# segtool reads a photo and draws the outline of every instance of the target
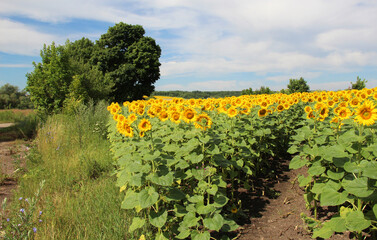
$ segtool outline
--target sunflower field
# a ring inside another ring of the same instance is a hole
[[[220,235],[222,240],[230,238],[228,232],[235,231],[239,227],[235,221],[242,210],[242,203],[237,192],[238,188],[253,189],[256,177],[273,175],[272,166],[288,153],[293,156],[289,167],[293,169],[307,167],[307,174],[298,177],[299,185],[306,190],[304,196],[308,207],[313,209],[315,218],[305,217],[313,232],[313,237],[329,238],[334,232],[352,231],[359,237],[366,233],[372,234],[377,225],[377,150],[376,129],[377,111],[375,107],[377,96],[377,88],[371,89],[286,94],[254,95],[214,99],[190,99],[174,98],[166,100],[161,98],[111,104],[108,108],[111,118],[109,122],[109,138],[117,170],[117,184],[124,197],[121,207],[136,213],[128,230],[140,239],[210,239]],[[337,206],[339,211],[326,222],[316,220],[317,209],[322,206]],[[141,230],[147,226],[153,228],[152,233],[144,234]]]

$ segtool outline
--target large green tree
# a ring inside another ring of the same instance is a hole
[[[145,95],[150,95],[154,89],[154,83],[159,79],[160,75],[159,69],[160,65],[159,58],[161,54],[161,49],[152,38],[144,36],[145,32],[142,26],[138,25],[131,25],[124,23],[119,23],[114,26],[109,28],[107,33],[103,34],[97,42],[96,51],[92,59],[92,63],[96,65],[104,73],[107,80],[114,83],[112,91],[112,100],[120,102],[120,101],[140,99]]]
[[[290,93],[299,92],[308,92],[310,89],[309,85],[307,83],[304,79],[305,78],[300,77],[300,79],[289,79],[289,84],[287,85],[287,89],[288,87]]]
[[[31,94],[31,99],[36,109],[41,112],[50,113],[59,111],[63,106],[63,104],[69,92],[69,87],[72,80],[72,74],[68,56],[63,46],[57,46],[53,43],[49,46],[44,45],[40,55],[42,59],[42,63],[37,63],[33,62],[34,67],[34,71],[27,74],[27,91]]]

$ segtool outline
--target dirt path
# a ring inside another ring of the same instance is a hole
[[[305,173],[305,169],[293,170],[289,171],[288,167],[289,161],[282,163],[280,176],[274,181],[270,183],[275,191],[280,195],[276,198],[272,198],[259,193],[252,194],[250,201],[246,204],[250,209],[251,216],[250,220],[250,224],[244,226],[240,239],[243,240],[274,240],[279,239],[290,240],[312,239],[310,234],[306,228],[300,216],[302,212],[309,216],[311,215],[310,211],[306,209],[303,194],[303,190],[298,186],[298,182],[296,180],[297,175]],[[335,234],[330,240],[350,239],[349,234],[345,233],[346,234]]]
[[[25,154],[28,150],[26,143],[22,141],[17,140],[15,141],[8,141],[0,142],[0,205],[5,198],[11,199],[12,194],[12,190],[17,187],[17,175],[20,170],[24,168],[25,162]]]
[[[16,125],[13,123],[0,123],[0,128],[5,128],[10,127]]]

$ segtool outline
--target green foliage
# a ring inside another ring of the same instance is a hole
[[[94,65],[98,66],[100,71],[105,74],[105,78],[114,83],[113,89],[111,93],[112,100],[117,101],[142,99],[143,95],[150,95],[154,89],[154,83],[160,78],[159,67],[160,65],[159,58],[161,54],[161,49],[152,38],[143,36],[145,32],[142,26],[138,25],[131,25],[123,23],[119,23],[114,26],[109,28],[107,33],[103,34],[97,43],[96,51],[92,60]]]
[[[252,88],[242,90],[242,95],[252,95],[267,94],[271,94],[275,93],[268,87],[262,86],[261,87],[258,91],[258,89],[253,91]]]
[[[299,176],[298,180],[301,186],[305,188],[305,197],[307,206],[314,209],[315,217],[317,217],[317,206],[337,206],[339,210],[338,214],[334,215],[331,219],[314,228],[313,233],[313,237],[329,238],[335,232],[351,231],[360,239],[364,230],[369,232],[376,227],[377,216],[370,211],[377,206],[377,198],[375,184],[377,177],[376,173],[377,167],[375,160],[377,156],[375,137],[375,128],[365,128],[350,121],[344,120],[341,129],[338,125],[333,130],[329,130],[328,123],[319,122],[308,120],[308,125],[297,130],[297,134],[293,137],[294,141],[289,153],[299,153],[292,160],[289,168],[296,169],[304,166],[308,167],[307,177]]]
[[[361,78],[360,79],[358,75],[357,77],[357,81],[354,83],[351,82],[351,88],[354,89],[361,90],[365,88],[366,86],[367,80],[363,79],[362,81]]]
[[[161,49],[152,38],[143,36],[145,32],[141,26],[119,23],[112,27],[95,43],[85,38],[72,42],[68,41],[62,46],[56,46],[54,42],[49,46],[44,45],[41,54],[41,63],[33,63],[34,71],[27,74],[27,90],[31,96],[31,100],[38,111],[43,114],[59,113],[64,107],[70,111],[75,108],[77,102],[87,103],[91,100],[96,102],[102,99],[119,100],[119,95],[126,96],[127,100],[141,99],[143,95],[149,95],[154,89],[154,84],[159,78],[159,58],[161,54]]]
[[[287,87],[290,93],[299,92],[309,92],[310,88],[306,81],[301,77],[299,78],[301,79],[289,79],[289,85],[288,83]]]
[[[64,101],[69,92],[69,87],[72,80],[72,72],[69,63],[69,59],[67,54],[65,51],[63,46],[55,46],[55,42],[50,46],[44,45],[43,50],[41,50],[41,54],[42,62],[37,64],[38,63],[33,62],[34,68],[33,72],[27,74],[27,90],[31,95],[31,100],[38,111],[44,113],[51,113],[58,112],[63,106]]]
[[[213,98],[229,97],[234,96],[240,96],[242,95],[241,91],[181,91],[175,90],[177,91],[155,91],[150,95],[153,96],[161,96],[178,97],[188,99],[192,98],[197,99],[202,98],[200,99]]]
[[[26,91],[19,91],[18,87],[10,84],[6,84],[0,87],[0,109],[9,109],[13,108],[24,109],[29,109],[33,108],[33,106],[30,100],[30,98]]]

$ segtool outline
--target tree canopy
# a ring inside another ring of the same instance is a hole
[[[6,84],[0,87],[0,109],[5,109],[16,108],[23,109],[32,108],[32,104],[29,97],[26,92],[27,91],[21,90],[23,91],[19,91],[19,88],[10,84]]]
[[[354,89],[361,90],[366,87],[366,84],[367,80],[363,79],[362,81],[361,79],[358,75],[357,77],[357,81],[354,83],[351,82],[351,88]]]
[[[300,92],[309,92],[310,88],[306,81],[301,77],[299,78],[301,79],[289,79],[289,84],[287,86],[289,93]]]
[[[86,102],[91,99],[95,101],[102,99],[121,102],[121,101],[141,99],[145,95],[150,95],[154,89],[154,83],[160,78],[160,65],[159,58],[161,54],[161,49],[151,37],[144,36],[145,32],[142,26],[119,23],[112,27],[94,43],[90,39],[84,38],[71,42],[68,39],[64,46],[56,46],[54,42],[50,46],[45,45],[41,51],[41,63],[33,62],[34,71],[27,74],[27,89],[36,108],[40,111],[48,113],[53,113],[78,102]]]

